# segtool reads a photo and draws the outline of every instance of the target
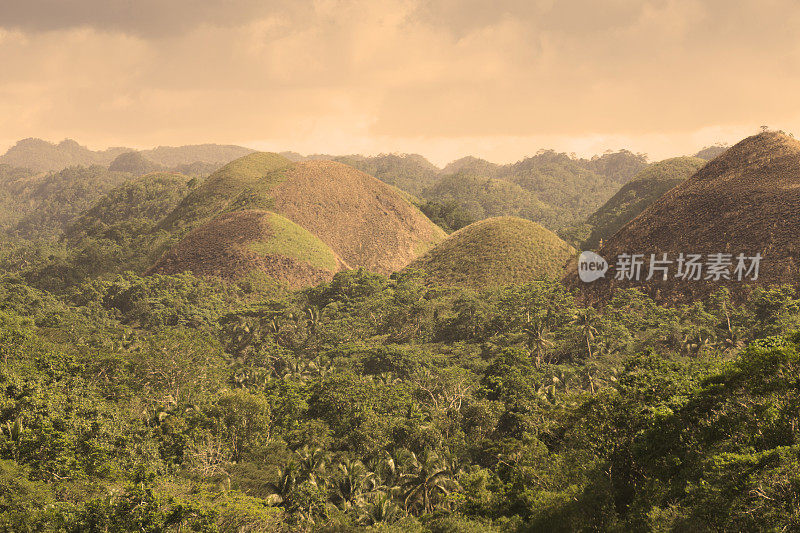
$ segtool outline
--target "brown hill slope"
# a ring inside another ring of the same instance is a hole
[[[578,280],[576,264],[572,266],[566,277],[568,283],[581,289],[589,301],[606,300],[617,287],[639,287],[660,301],[689,301],[701,298],[723,285],[729,287],[737,295],[743,294],[746,283],[751,283],[752,274],[739,281],[735,279],[736,256],[740,254],[751,257],[758,253],[763,256],[756,284],[788,283],[797,284],[800,280],[797,261],[800,248],[800,142],[780,133],[766,132],[743,140],[709,163],[689,179],[672,189],[606,241],[598,253],[609,261],[611,268],[604,278],[585,285]],[[645,254],[642,279],[648,274],[650,254],[669,253],[668,258],[676,262],[680,253],[702,255],[703,270],[699,281],[676,278],[677,264],[671,264],[667,280],[661,280],[661,271],[650,281],[617,280],[614,265],[619,254]],[[733,254],[732,264],[728,269],[733,279],[707,280],[709,254]]]
[[[293,289],[311,286],[331,279],[335,273],[347,266],[332,250],[319,239],[304,229],[278,214],[262,210],[247,210],[220,215],[192,231],[157,262],[147,273],[172,274],[188,271],[201,276],[215,276],[227,280],[237,280],[253,272],[259,272]]]
[[[365,173],[338,162],[328,161],[303,161],[275,171],[244,190],[228,207],[228,211],[257,208],[271,210],[281,214],[317,236],[353,268],[362,267],[377,272],[387,274],[400,269],[444,239],[446,234],[392,187]]]
[[[447,239],[407,267],[406,271],[414,271],[432,284],[479,288],[494,287],[511,284],[522,283],[544,278],[555,279],[561,277],[566,262],[575,255],[575,250],[550,231],[536,223],[522,218],[504,216],[487,219],[474,223],[450,235]]]

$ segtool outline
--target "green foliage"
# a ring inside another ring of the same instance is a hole
[[[149,233],[189,186],[159,174],[126,183],[77,219],[60,248],[47,241],[5,251],[4,263],[25,274],[0,277],[0,531],[408,531],[433,532],[612,531],[788,531],[800,528],[800,421],[800,301],[793,286],[760,287],[738,304],[725,289],[702,302],[676,307],[660,306],[636,290],[619,291],[605,307],[583,307],[562,284],[547,279],[489,288],[486,279],[470,288],[422,282],[414,274],[387,277],[362,270],[339,272],[331,281],[295,293],[253,293],[254,280],[233,285],[190,276],[87,275],[57,295],[29,285],[33,276],[23,263],[60,261],[62,274],[76,275],[67,258],[90,239],[126,244],[129,235]]]
[[[458,201],[454,200],[436,201],[438,200],[428,200],[419,208],[429,219],[448,233],[451,233],[476,221],[464,207]]]
[[[438,178],[439,169],[420,155],[412,154],[382,154],[374,157],[354,156],[343,156],[332,158],[336,161],[349,165],[375,177],[388,184],[417,196],[427,187],[431,186]]]
[[[455,202],[475,220],[496,216],[511,215],[530,219],[554,231],[559,231],[574,227],[616,192],[620,185],[628,181],[646,165],[646,157],[628,151],[610,152],[590,160],[582,159],[549,150],[510,165],[495,165],[476,158],[466,158],[453,162],[442,171],[443,178],[419,194],[427,200],[441,203]]]
[[[583,249],[596,249],[601,242],[609,238],[620,228],[635,217],[674,186],[687,179],[704,165],[707,161],[697,158],[679,157],[652,164],[640,171],[597,211],[588,218],[586,222],[591,232],[583,243]]]
[[[99,165],[89,167],[69,167],[58,172],[51,173],[37,179],[18,182],[14,188],[15,202],[25,205],[24,213],[13,229],[14,234],[28,238],[39,236],[57,235],[83,212],[110,190],[131,178],[131,174],[109,171]]]

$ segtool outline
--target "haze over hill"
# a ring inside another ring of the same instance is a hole
[[[127,152],[136,151],[130,148],[118,147],[95,151],[89,149],[70,139],[64,140],[57,144],[34,138],[27,138],[19,141],[0,157],[0,164],[7,164],[11,166],[26,168],[36,171],[58,171],[70,166],[80,165],[85,166],[96,164],[107,166],[119,156]],[[201,144],[176,147],[159,147],[139,152],[143,157],[153,163],[167,167],[174,167],[198,162],[215,163],[225,163],[254,151],[248,148],[229,145]]]
[[[620,254],[643,254],[649,259],[651,252],[660,258],[664,252],[675,261],[679,254],[702,254],[704,259],[710,254],[732,254],[734,259],[728,270],[732,276],[737,263],[735,257],[741,254],[750,257],[761,254],[760,270],[755,284],[762,285],[781,283],[800,284],[798,265],[800,222],[800,142],[782,133],[766,132],[743,140],[710,162],[689,179],[677,185],[606,241],[598,253],[613,264]],[[603,278],[587,285],[578,281],[573,267],[567,279],[591,300],[606,299],[616,288],[638,286],[658,300],[691,301],[702,297],[722,286],[726,286],[740,296],[747,282],[734,279],[706,280],[707,273],[703,273],[699,282],[675,278],[675,272],[666,280],[662,280],[660,271],[651,281],[637,283],[629,280],[614,280],[613,270]]]

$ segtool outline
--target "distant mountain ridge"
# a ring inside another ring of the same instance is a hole
[[[115,147],[104,150],[94,151],[71,139],[66,139],[56,144],[37,138],[28,138],[19,141],[0,157],[0,164],[6,164],[14,167],[27,168],[37,172],[59,171],[71,166],[109,165],[120,155],[138,150],[125,147]],[[200,144],[175,147],[160,146],[156,148],[138,152],[146,159],[158,165],[173,167],[199,162],[224,164],[255,151],[253,149],[232,145]]]

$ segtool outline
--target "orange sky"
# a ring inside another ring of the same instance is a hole
[[[800,133],[800,6],[795,0],[606,0],[520,0],[274,1],[246,0],[15,0],[0,2],[0,152],[20,138],[34,136],[57,141],[69,136],[95,149],[115,145],[142,147],[207,142],[242,144],[262,149],[338,153],[419,152],[440,164],[469,153],[505,163],[547,147],[587,155],[621,147],[649,153],[652,159],[693,152],[717,141],[732,142],[754,132],[762,124]]]

